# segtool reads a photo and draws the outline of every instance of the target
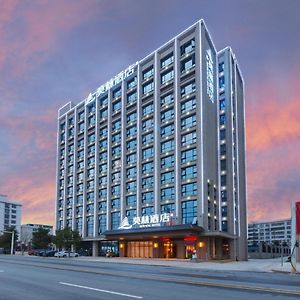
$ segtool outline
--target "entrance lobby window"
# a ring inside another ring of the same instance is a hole
[[[127,255],[128,257],[143,258],[153,258],[153,242],[151,241],[131,241],[127,243]]]

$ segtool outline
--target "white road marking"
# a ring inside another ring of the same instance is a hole
[[[127,297],[138,299],[143,299],[143,297],[134,295],[126,294],[112,291],[99,289],[90,287],[84,286],[68,283],[62,282],[60,282],[58,283],[63,285],[75,287],[91,290],[106,293],[122,296]]]

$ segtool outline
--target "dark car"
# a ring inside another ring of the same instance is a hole
[[[57,251],[53,250],[49,250],[49,251],[44,252],[43,256],[46,257],[54,257],[54,256]]]

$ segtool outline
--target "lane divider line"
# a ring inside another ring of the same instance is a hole
[[[101,292],[111,294],[127,297],[132,298],[139,299],[143,299],[143,297],[134,295],[127,294],[113,291],[106,290],[100,289],[84,286],[68,283],[63,282],[59,282],[59,284],[68,286],[80,288],[85,289]]]

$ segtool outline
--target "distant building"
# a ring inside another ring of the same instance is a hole
[[[291,219],[287,219],[285,220],[281,220],[269,222],[254,223],[248,224],[248,244],[249,246],[253,245],[257,245],[259,242],[263,242],[271,244],[275,242],[284,242],[289,243],[291,239]]]
[[[21,226],[21,233],[20,238],[21,242],[27,246],[30,242],[31,243],[33,237],[33,233],[37,231],[39,228],[46,229],[47,229],[52,236],[53,232],[53,226],[49,225],[39,224],[24,224],[22,225]]]
[[[21,226],[21,219],[22,205],[13,201],[9,200],[7,196],[5,195],[0,195],[0,233],[10,227],[14,226],[19,234],[20,234]]]

